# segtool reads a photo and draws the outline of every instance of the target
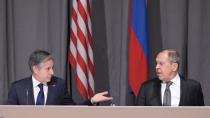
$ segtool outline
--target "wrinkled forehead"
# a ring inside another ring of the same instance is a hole
[[[166,62],[170,61],[168,59],[168,52],[166,51],[165,51],[158,53],[158,54],[156,58],[156,62],[162,61],[160,62],[168,61]]]

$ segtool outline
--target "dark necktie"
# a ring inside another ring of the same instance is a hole
[[[39,86],[40,90],[37,97],[36,105],[44,105],[44,98],[43,85],[41,82],[38,86]]]
[[[170,87],[172,84],[172,82],[170,81],[166,83],[166,88],[164,93],[163,102],[163,106],[171,106],[171,96]]]

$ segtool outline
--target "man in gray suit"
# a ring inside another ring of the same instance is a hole
[[[204,106],[203,94],[202,91],[200,83],[194,80],[184,78],[180,75],[178,73],[179,62],[180,58],[178,52],[172,49],[167,49],[162,51],[157,55],[156,60],[156,73],[158,77],[148,81],[142,84],[137,100],[137,105],[144,106]]]

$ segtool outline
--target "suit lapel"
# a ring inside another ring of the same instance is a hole
[[[156,84],[157,95],[156,100],[157,98],[157,106],[162,106],[161,97],[161,82],[158,78],[157,86]]]
[[[54,97],[56,85],[52,77],[51,82],[48,83],[48,89],[47,98],[46,105],[49,105],[54,104],[54,100],[53,102],[54,98]]]
[[[186,84],[185,86],[185,82],[183,78],[183,77],[180,76],[180,99],[179,106],[183,106],[184,104],[184,103],[186,96],[184,93],[188,93],[187,92],[185,88]]]
[[[52,96],[52,88],[51,84],[48,84],[48,89],[47,98],[46,105],[50,105],[52,98],[51,100]]]
[[[151,106],[149,105],[154,106],[162,106],[161,97],[161,82],[157,77],[154,81],[154,84],[151,86],[149,87],[152,87],[148,89],[151,90],[151,95],[149,100],[147,100],[151,102],[147,103],[147,105]]]

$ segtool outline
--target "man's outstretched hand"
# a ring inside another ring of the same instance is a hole
[[[114,98],[110,97],[104,96],[108,94],[108,91],[106,91],[104,92],[98,93],[94,95],[91,99],[91,103],[93,104],[106,101],[109,101],[113,99]]]

